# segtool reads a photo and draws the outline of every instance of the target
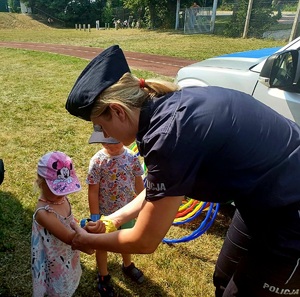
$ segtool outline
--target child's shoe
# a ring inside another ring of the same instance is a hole
[[[144,276],[142,271],[139,269],[135,267],[134,263],[132,263],[127,267],[125,267],[123,263],[122,268],[123,273],[129,277],[134,281],[137,283],[141,284],[144,280]]]
[[[112,286],[110,282],[111,277],[109,274],[105,276],[102,276],[98,274],[98,287],[97,285],[98,291],[101,297],[113,297],[115,296],[113,287]]]

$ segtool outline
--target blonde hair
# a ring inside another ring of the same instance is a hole
[[[109,119],[110,115],[108,106],[112,103],[117,103],[123,107],[128,117],[132,119],[133,111],[137,108],[141,108],[145,101],[155,97],[160,97],[168,93],[173,92],[179,89],[179,88],[176,84],[166,81],[158,79],[149,79],[143,80],[143,84],[142,87],[139,79],[128,72],[123,75],[119,81],[106,89],[98,96],[96,100],[93,108],[91,114],[91,119],[98,117],[101,115],[107,116]]]
[[[34,192],[38,192],[40,191],[41,193],[43,185],[47,183],[46,182],[44,178],[39,175],[38,174],[34,184]]]

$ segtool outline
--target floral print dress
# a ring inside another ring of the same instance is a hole
[[[33,218],[31,244],[31,262],[33,282],[33,297],[53,296],[67,297],[73,295],[78,286],[82,272],[80,262],[80,251],[76,250],[72,250],[71,246],[63,242],[50,233],[35,220],[36,213],[42,209],[51,212],[55,213],[57,217],[66,227],[71,229],[70,224],[74,219],[73,214],[68,217],[64,217],[55,212],[49,205],[36,209]]]
[[[144,172],[138,158],[131,150],[124,146],[124,151],[122,154],[115,156],[108,156],[103,149],[99,151],[91,158],[86,182],[88,184],[100,184],[99,193],[99,208],[100,214],[108,215],[116,211],[130,202],[136,197],[135,188],[135,176],[142,176]]]

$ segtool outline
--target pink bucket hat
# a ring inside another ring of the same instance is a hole
[[[77,192],[81,190],[81,186],[75,172],[75,169],[72,161],[70,157],[63,153],[58,151],[54,151],[46,154],[39,160],[37,172],[41,177],[45,178],[47,184],[52,193],[59,196],[66,195],[72,193]]]

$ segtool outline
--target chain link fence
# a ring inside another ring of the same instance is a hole
[[[249,1],[247,0],[242,11],[234,11],[232,10],[226,11],[219,8],[216,12],[216,23],[213,24],[212,12],[212,7],[204,7],[180,9],[179,14],[179,24],[178,29],[183,30],[184,34],[201,34],[214,33],[220,35],[225,35],[229,36],[228,31],[231,25],[223,26],[220,24],[224,18],[236,19],[237,26],[236,23],[233,29],[239,30],[234,37],[242,37],[243,33],[247,37],[267,38],[288,40],[292,33],[293,26],[298,25],[297,8],[298,2],[292,1],[283,1],[273,0],[271,6],[269,1],[260,1],[261,9],[254,5],[250,11],[248,5]],[[296,27],[296,32],[294,38],[299,36],[300,32]]]
[[[211,32],[211,27],[212,7],[200,7],[198,8],[189,8],[185,9],[184,20],[184,33],[187,34],[192,34],[207,33]]]

